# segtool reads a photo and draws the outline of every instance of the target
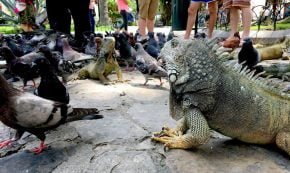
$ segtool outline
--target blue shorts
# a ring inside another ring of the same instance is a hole
[[[191,2],[200,2],[209,3],[215,0],[191,0]]]

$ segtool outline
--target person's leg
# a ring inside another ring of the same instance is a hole
[[[209,21],[208,34],[208,38],[212,38],[212,35],[214,28],[217,18],[218,4],[218,2],[216,1],[212,1],[214,2],[210,2],[208,5],[209,15],[210,16]]]
[[[144,19],[140,17],[138,21],[139,33],[142,37],[145,37],[146,33],[146,19]]]
[[[241,8],[242,14],[242,18],[243,30],[242,39],[247,38],[245,37],[249,37],[250,32],[250,28],[251,24],[252,16],[250,7],[246,7],[248,8]]]
[[[160,0],[151,0],[149,6],[148,12],[147,25],[148,32],[154,32],[154,24],[155,18],[158,8],[158,1]]]
[[[141,36],[141,37],[145,38],[146,34],[146,27],[147,23],[146,18],[147,20],[148,14],[149,2],[146,0],[140,0],[138,1],[139,7],[139,19],[138,21],[139,33]]]
[[[127,33],[128,27],[128,18],[126,10],[121,10],[120,13],[123,19],[122,29],[123,27],[124,29]],[[121,30],[121,27],[120,28]]]
[[[90,28],[89,11],[89,6],[90,0],[73,0],[75,1],[70,1],[70,4],[68,5],[72,15],[74,23],[75,31],[75,38],[77,42],[81,43],[84,39],[83,33],[88,32],[90,31],[91,27]]]
[[[229,38],[230,37],[233,37],[234,36],[234,32],[235,34],[238,30],[238,25],[240,20],[240,16],[239,9],[235,7],[231,7],[230,12],[230,25],[231,29]]]
[[[48,18],[50,26],[51,29],[65,33],[70,34],[71,16],[71,15],[67,8],[63,5],[54,0],[46,0],[46,6]]]
[[[91,32],[93,32],[94,34],[95,30],[95,26],[94,13],[94,9],[89,9],[89,14],[90,24]]]
[[[198,9],[199,9],[201,2],[191,2],[191,3],[188,9],[188,17],[187,21],[186,32],[184,36],[184,39],[189,39],[192,29],[193,26],[195,22]]]

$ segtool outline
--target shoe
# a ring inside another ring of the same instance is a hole
[[[137,38],[137,42],[141,43],[142,44],[146,43],[149,39],[149,37],[147,36],[143,37],[140,35],[138,35]]]
[[[75,50],[79,52],[82,52],[84,48],[84,44],[80,41],[76,40],[70,40],[69,43],[70,46]]]

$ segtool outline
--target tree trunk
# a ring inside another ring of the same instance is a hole
[[[163,25],[171,25],[171,0],[160,0],[161,14],[161,18]]]
[[[108,5],[107,0],[99,0],[99,5],[98,3],[99,7],[98,5],[99,9],[99,15],[100,13],[99,19],[100,25],[109,25],[110,23],[108,12]]]

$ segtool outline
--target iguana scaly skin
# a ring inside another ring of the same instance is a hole
[[[210,136],[209,128],[211,128],[225,135],[245,142],[257,144],[263,144],[276,143],[278,147],[285,151],[290,155],[290,94],[282,91],[278,86],[274,87],[267,84],[267,79],[262,78],[254,75],[254,72],[245,71],[240,64],[231,64],[218,58],[203,41],[195,40],[196,41],[188,40],[174,39],[165,45],[161,52],[161,54],[166,60],[170,85],[170,115],[178,121],[177,128],[171,129],[164,127],[160,133],[155,133],[152,139],[164,143],[167,148],[181,148],[186,149],[196,147],[207,142]]]
[[[101,47],[100,53],[100,57],[98,58],[96,62],[91,63],[81,69],[78,73],[78,79],[84,79],[89,78],[94,79],[98,79],[104,84],[109,84],[110,80],[106,77],[110,74],[114,71],[115,71],[117,75],[118,81],[122,81],[122,72],[116,59],[113,55],[114,51],[115,43],[115,39],[112,37],[105,37],[103,40]]]

